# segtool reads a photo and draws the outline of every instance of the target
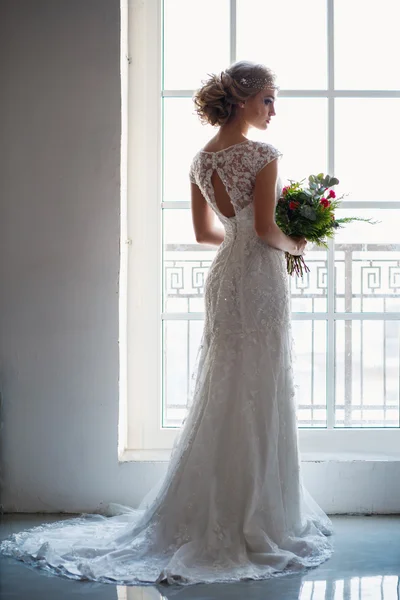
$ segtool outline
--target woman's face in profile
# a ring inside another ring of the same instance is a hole
[[[257,95],[247,100],[244,109],[244,116],[249,125],[258,129],[264,130],[268,128],[269,123],[272,117],[276,114],[275,109],[275,104],[277,91],[273,88],[266,88],[260,91]]]

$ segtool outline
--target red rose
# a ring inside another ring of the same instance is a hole
[[[328,197],[331,198],[335,198],[336,196],[335,192],[332,190],[330,190]]]
[[[324,207],[325,208],[329,207],[331,203],[330,202],[328,199],[324,198],[322,198],[320,202]]]
[[[299,202],[295,201],[291,201],[289,204],[289,208],[292,210],[294,210],[299,207]]]
[[[284,195],[286,195],[287,191],[288,193],[289,187],[290,186],[285,186],[284,188],[283,186],[282,193]]]

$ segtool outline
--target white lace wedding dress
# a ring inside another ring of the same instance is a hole
[[[196,183],[224,226],[226,233],[208,273],[205,285],[205,323],[194,372],[195,384],[187,415],[177,437],[165,477],[148,494],[137,509],[111,503],[104,514],[92,514],[44,525],[12,535],[1,544],[0,551],[53,573],[76,579],[87,579],[106,583],[133,584],[140,582],[189,584],[265,578],[287,574],[320,564],[332,555],[333,548],[328,536],[333,532],[331,521],[303,486],[299,462],[296,408],[293,377],[290,296],[283,252],[264,243],[254,232],[252,196],[257,171],[282,154],[270,144],[248,140],[217,152],[199,151],[194,157],[190,171],[190,180]],[[216,204],[210,177],[216,168],[237,214],[231,218],[223,217]],[[277,199],[283,189],[278,178]]]

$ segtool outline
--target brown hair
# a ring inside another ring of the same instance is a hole
[[[243,102],[248,98],[255,96],[260,91],[261,87],[253,87],[245,86],[240,83],[241,79],[258,78],[266,78],[276,89],[275,80],[276,76],[272,70],[264,65],[247,61],[239,61],[233,64],[219,75],[209,74],[209,79],[202,80],[203,86],[197,89],[193,97],[196,112],[203,124],[209,123],[214,126],[220,126],[224,124],[236,114],[237,106],[238,102]]]

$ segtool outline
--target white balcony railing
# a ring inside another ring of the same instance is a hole
[[[298,421],[300,427],[327,427],[327,386],[334,385],[334,427],[399,427],[400,333],[400,245],[368,244],[336,244],[334,251],[334,311],[328,312],[328,268],[327,253],[320,249],[308,252],[306,258],[311,270],[303,279],[291,278],[293,330],[295,341],[295,379],[298,390]],[[186,401],[189,396],[195,355],[202,328],[204,283],[215,252],[215,247],[193,244],[167,244],[164,248],[164,311],[163,316],[164,338],[164,425],[179,427],[186,409]],[[334,334],[335,357],[333,373],[328,373],[327,353],[330,331]],[[328,323],[333,321],[335,327],[329,328]]]

